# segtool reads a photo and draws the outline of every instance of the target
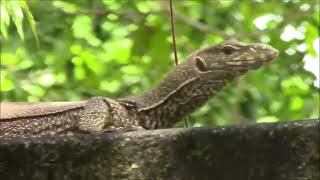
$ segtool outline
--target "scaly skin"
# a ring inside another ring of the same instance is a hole
[[[184,62],[174,68],[162,82],[157,86],[139,96],[115,100],[99,97],[95,97],[87,101],[73,102],[24,104],[14,103],[9,103],[1,104],[0,129],[0,138],[25,137],[38,137],[46,135],[63,135],[77,133],[101,131],[110,128],[121,128],[141,126],[146,129],[152,129],[172,127],[175,123],[199,108],[212,98],[229,82],[238,77],[244,74],[249,70],[256,69],[270,62],[278,56],[278,51],[270,46],[261,44],[243,44],[233,39],[217,45],[199,50],[189,55]]]

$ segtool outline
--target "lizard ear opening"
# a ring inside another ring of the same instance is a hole
[[[206,65],[205,61],[198,56],[196,58],[196,65],[198,69],[198,70],[202,71],[206,71]]]

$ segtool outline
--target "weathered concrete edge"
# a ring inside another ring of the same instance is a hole
[[[172,178],[179,179],[209,179],[213,178],[222,179],[229,179],[233,178],[242,179],[262,179],[314,179],[320,176],[316,171],[319,167],[319,136],[320,120],[302,121],[258,124],[235,126],[180,129],[170,129],[121,133],[107,133],[66,137],[20,139],[10,140],[0,140],[0,177],[2,172],[6,179],[12,177],[20,179],[19,173],[25,177],[41,179],[57,179],[77,177],[92,177],[90,179],[149,179],[155,177],[162,179]],[[54,175],[49,173],[55,171]],[[40,173],[42,178],[38,178]],[[227,168],[228,172],[223,171]]]
[[[75,141],[83,141],[87,142],[91,141],[95,141],[98,139],[116,140],[130,137],[131,138],[140,138],[152,136],[156,135],[165,136],[174,136],[184,134],[195,133],[203,131],[212,131],[213,133],[220,132],[234,131],[236,129],[242,129],[242,131],[246,131],[248,129],[254,129],[258,130],[265,129],[275,129],[291,127],[305,127],[320,126],[320,119],[313,119],[311,120],[284,121],[273,123],[265,123],[253,124],[239,125],[217,126],[200,127],[186,128],[174,128],[166,129],[146,130],[126,132],[108,132],[88,134],[80,134],[68,136],[59,136],[36,138],[24,138],[4,139],[0,139],[0,145],[21,144],[25,144],[27,148],[29,143],[38,144],[48,144],[63,143]]]

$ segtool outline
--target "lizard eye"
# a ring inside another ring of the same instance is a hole
[[[196,64],[197,68],[201,71],[205,71],[206,69],[206,64],[203,59],[201,59],[198,55],[196,58]]]
[[[235,47],[230,46],[226,46],[222,48],[222,52],[226,54],[227,55],[229,55],[235,52],[237,49],[233,48]]]

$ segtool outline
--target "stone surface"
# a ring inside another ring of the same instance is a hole
[[[301,121],[239,126],[216,127],[181,129],[170,129],[121,133],[105,133],[64,137],[38,138],[28,139],[0,140],[0,179],[47,179],[52,180],[75,179],[125,179],[150,180],[154,179],[203,180],[209,179],[226,180],[309,180],[320,179],[320,120],[311,120],[309,121]]]

